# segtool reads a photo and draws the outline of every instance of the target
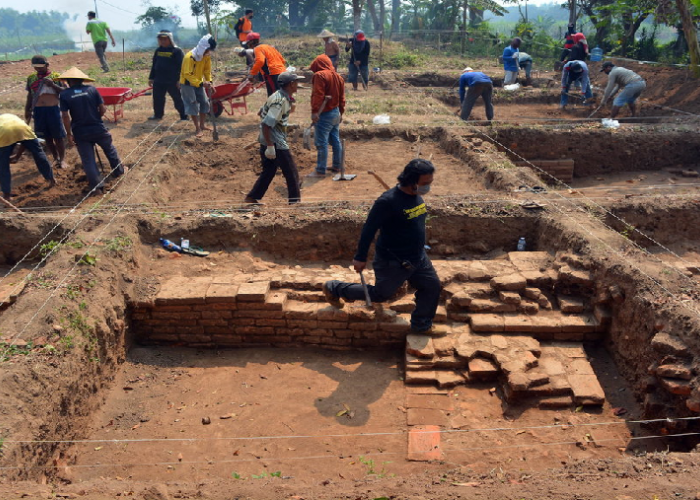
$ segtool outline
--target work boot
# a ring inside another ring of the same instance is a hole
[[[329,287],[331,281],[328,281],[323,284],[323,290],[324,296],[326,300],[330,305],[339,309],[342,309],[344,305],[341,301],[339,297],[335,296]]]
[[[148,116],[148,120],[162,120],[162,117],[159,117],[154,115],[149,117]]]
[[[421,330],[411,327],[411,333],[420,335],[424,335],[432,337],[442,337],[448,334],[447,328],[441,325],[437,326],[433,324],[430,328]]]

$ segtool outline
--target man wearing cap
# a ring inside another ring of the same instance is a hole
[[[278,77],[286,70],[286,62],[283,56],[272,46],[260,43],[260,33],[252,32],[247,35],[247,47],[254,49],[255,61],[246,80],[252,81],[256,75],[260,73],[262,75],[266,85],[268,97],[269,97],[280,88],[277,81]]]
[[[333,172],[339,172],[341,167],[342,149],[339,133],[339,128],[345,108],[345,101],[344,80],[334,69],[329,57],[324,54],[315,58],[309,68],[314,72],[312,79],[311,108],[311,118],[315,126],[315,145],[317,149],[317,163],[315,175],[324,177],[326,173],[329,141],[333,149],[332,168]]]
[[[370,43],[366,38],[363,30],[357,30],[354,35],[346,44],[345,51],[351,53],[348,69],[349,69],[348,81],[352,84],[355,91],[358,89],[358,73],[362,81],[363,87],[367,88],[369,77],[369,57],[371,48]]]
[[[600,72],[605,72],[608,76],[608,81],[601,104],[604,105],[610,97],[614,95],[618,90],[622,89],[620,93],[614,98],[611,114],[611,118],[615,118],[619,112],[620,108],[626,104],[629,106],[632,116],[636,116],[636,101],[646,87],[646,83],[641,76],[632,71],[625,68],[619,67],[609,61],[605,61]]]
[[[56,185],[52,168],[36,136],[27,123],[15,115],[11,114],[0,114],[0,188],[3,198],[9,200],[11,196],[11,181],[10,158],[14,145],[18,143],[22,146],[30,151],[38,169],[42,175],[49,183],[49,188]]]
[[[521,44],[521,39],[516,37],[512,39],[510,45],[505,48],[502,55],[505,74],[503,85],[508,85],[516,83],[519,69],[518,60],[519,52],[519,48]]]
[[[112,46],[116,45],[114,38],[107,23],[97,19],[95,12],[91,11],[87,13],[88,18],[88,22],[86,26],[86,33],[91,35],[92,41],[94,45],[96,53],[100,62],[103,72],[108,72],[110,68],[105,55],[107,44],[107,34],[111,38]]]
[[[253,28],[252,24],[252,20],[254,16],[254,11],[251,9],[246,9],[243,17],[239,18],[237,25],[239,27],[238,32],[238,36],[241,46],[246,47],[247,39],[247,35],[252,32]]]
[[[365,288],[372,302],[388,301],[406,281],[415,291],[415,307],[411,314],[410,325],[412,333],[435,336],[446,334],[444,328],[437,329],[432,326],[440,298],[441,288],[440,280],[425,250],[427,209],[423,196],[429,192],[434,179],[435,167],[430,161],[418,158],[410,161],[398,177],[398,185],[386,191],[374,202],[362,230],[353,261],[354,270],[360,274],[366,267],[369,250],[377,232],[373,265],[376,283]],[[323,292],[328,303],[340,309],[344,304],[339,300],[358,301],[365,299],[365,289],[364,285],[333,280],[323,283]]]
[[[181,120],[187,120],[183,102],[180,91],[180,73],[184,56],[183,51],[175,45],[172,33],[167,30],[162,30],[157,34],[158,47],[155,51],[152,61],[152,65],[148,79],[149,85],[153,87],[153,103],[154,115],[148,118],[152,120],[159,120],[163,118],[164,114],[166,92],[172,98],[174,105],[180,116]]]
[[[468,120],[474,105],[480,95],[484,101],[486,116],[487,120],[491,121],[494,116],[494,110],[492,102],[493,87],[492,80],[485,73],[474,71],[470,66],[464,69],[459,81],[459,93],[461,105],[460,118],[465,121]]]
[[[116,149],[113,144],[111,135],[104,125],[102,118],[106,110],[103,100],[98,91],[92,86],[83,83],[95,81],[74,66],[62,74],[60,78],[67,81],[69,88],[61,92],[59,96],[61,113],[68,137],[76,146],[89,184],[91,195],[101,194],[105,175],[99,171],[95,159],[95,145],[100,146],[108,159],[111,169],[110,176],[117,177],[123,175],[127,169],[122,165]]]
[[[287,184],[289,204],[300,202],[300,189],[298,171],[287,142],[287,134],[288,118],[294,107],[294,100],[293,96],[297,90],[297,80],[303,77],[291,72],[283,72],[277,79],[280,89],[271,95],[261,109],[259,114],[261,120],[259,140],[262,165],[262,171],[252,189],[248,194],[244,201],[253,204],[258,203],[264,196],[278,169],[281,169]]]
[[[54,159],[54,164],[64,169],[68,167],[65,161],[65,145],[64,140],[66,133],[62,121],[59,106],[59,94],[65,88],[60,82],[58,72],[50,72],[48,59],[40,54],[32,57],[31,63],[36,72],[28,77],[26,86],[27,96],[25,107],[25,123],[29,123],[34,118],[34,130],[37,136],[46,141],[46,144]]]
[[[204,130],[211,130],[204,125],[206,117],[210,110],[210,105],[207,93],[210,89],[212,84],[211,63],[210,52],[216,49],[217,43],[211,35],[207,34],[200,39],[196,47],[184,56],[180,74],[180,90],[184,105],[185,113],[190,116],[195,126],[195,137],[201,137]]]
[[[334,69],[337,71],[340,48],[337,42],[333,40],[334,34],[325,28],[317,37],[323,39],[324,43],[324,54],[329,57],[332,63]]]
[[[565,110],[568,102],[569,92],[571,85],[575,82],[579,82],[583,98],[583,103],[586,104],[586,99],[592,98],[592,93],[589,76],[589,71],[585,62],[577,60],[566,62],[562,70],[560,109]]]

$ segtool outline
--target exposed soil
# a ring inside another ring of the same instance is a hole
[[[249,98],[250,114],[219,118],[220,143],[192,138],[192,124],[180,122],[168,101],[165,121],[153,123],[148,97],[126,103],[124,119],[109,126],[124,164],[133,168],[105,200],[89,199],[73,213],[68,211],[84,197],[85,180],[75,149],[68,154],[69,169],[55,172],[59,185],[48,191],[28,156],[12,167],[16,206],[33,209],[26,218],[0,211],[0,287],[28,281],[16,302],[0,312],[0,497],[43,499],[54,493],[91,499],[134,498],[380,498],[594,499],[667,498],[695,499],[700,491],[696,453],[669,453],[667,449],[691,451],[697,443],[697,422],[674,419],[697,416],[700,322],[695,316],[699,296],[692,264],[700,262],[695,226],[697,179],[677,172],[699,169],[697,124],[678,111],[700,113],[699,87],[678,68],[632,66],[649,81],[642,114],[663,114],[665,122],[654,126],[624,124],[616,132],[573,121],[529,127],[527,117],[566,119],[588,116],[588,108],[578,107],[563,115],[557,108],[557,74],[537,71],[534,87],[512,93],[496,90],[496,116],[516,123],[496,128],[459,124],[452,86],[458,74],[417,72],[380,75],[367,92],[348,92],[348,116],[342,128],[347,147],[347,172],[358,176],[346,182],[305,178],[300,208],[287,207],[284,179],[278,175],[264,199],[269,206],[241,212],[240,203],[259,172],[257,108],[265,97],[259,92]],[[566,255],[593,275],[596,289],[614,316],[604,342],[586,346],[608,401],[600,411],[578,408],[555,411],[508,403],[486,384],[430,392],[448,394],[459,426],[444,434],[445,460],[437,463],[407,462],[405,398],[413,390],[403,385],[403,368],[397,353],[262,349],[217,351],[136,346],[125,305],[152,297],[164,278],[172,276],[249,275],[269,270],[348,265],[369,205],[384,189],[366,170],[372,170],[391,186],[406,161],[418,156],[434,160],[438,170],[430,199],[429,241],[434,259],[502,259],[522,235],[531,249]],[[502,145],[529,159],[575,158],[574,192],[513,194],[517,186],[542,184],[528,168],[513,168]],[[0,111],[22,113],[27,62],[2,65]],[[207,259],[168,253],[158,248],[158,237],[185,237],[213,252]],[[675,392],[665,389],[655,369],[670,362],[687,366],[692,379]],[[291,146],[302,177],[314,170],[315,151],[304,150],[297,136]],[[94,53],[52,57],[53,68],[95,66]],[[39,262],[41,242],[57,241],[75,231],[30,277],[29,270]],[[670,333],[684,348],[668,353],[651,346],[659,333]],[[300,91],[294,122],[308,124],[308,90]],[[517,205],[528,198],[547,202],[544,211],[529,212]],[[610,213],[581,200],[581,194],[614,198],[599,201]],[[393,125],[374,127],[371,118],[387,111]],[[650,418],[673,419],[644,426],[627,421]],[[646,241],[629,227],[639,228],[667,248]],[[629,245],[631,240],[652,251],[661,261]],[[492,61],[483,62],[488,73],[501,74]],[[29,259],[5,276],[30,249]],[[596,86],[606,79],[594,69]],[[478,102],[473,117],[484,117]],[[666,193],[687,197],[677,202]]]

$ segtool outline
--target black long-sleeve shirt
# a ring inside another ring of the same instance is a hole
[[[356,61],[359,61],[362,66],[368,65],[369,58],[370,52],[370,44],[369,40],[366,40],[362,51],[357,52],[351,47],[346,46],[346,52],[352,51],[349,63],[352,64]],[[353,42],[354,38],[350,41]]]
[[[366,262],[368,251],[377,231],[381,231],[376,243],[376,251],[380,257],[390,260],[408,260],[416,263],[423,256],[426,236],[425,226],[427,214],[425,202],[420,195],[410,195],[404,192],[397,186],[387,191],[376,200],[362,229],[355,260]]]
[[[183,50],[178,47],[170,46],[172,47],[159,47],[155,50],[153,58],[152,67],[148,79],[161,84],[170,84],[179,82],[182,63],[184,58]]]

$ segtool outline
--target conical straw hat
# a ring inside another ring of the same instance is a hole
[[[59,78],[62,79],[79,79],[90,82],[94,82],[95,80],[91,78],[76,67],[73,67],[61,74]]]
[[[333,33],[326,29],[325,29],[316,37],[323,38],[329,38],[335,36],[334,33]]]

